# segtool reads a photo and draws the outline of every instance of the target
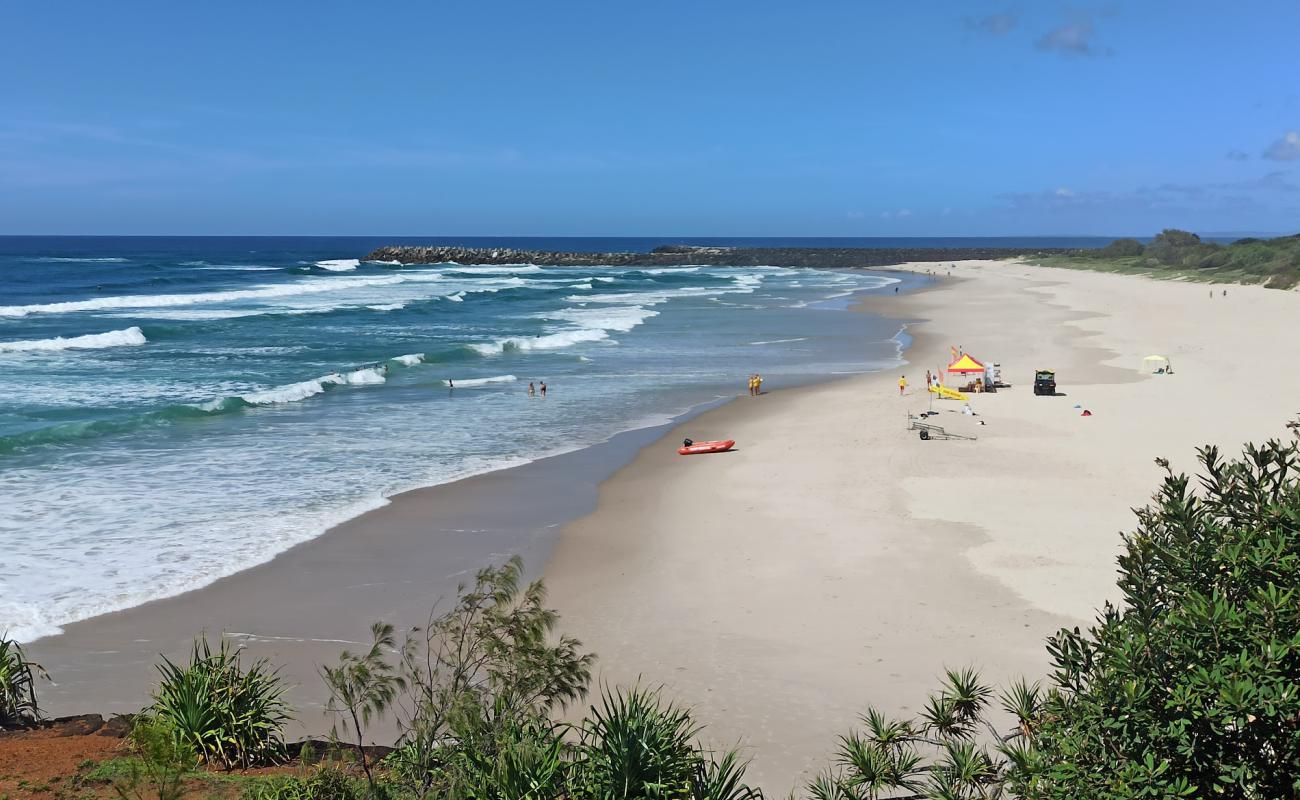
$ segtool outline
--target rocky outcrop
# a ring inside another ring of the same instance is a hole
[[[18,728],[0,729],[0,736],[7,736],[11,738],[21,738],[27,735],[36,734],[46,737],[67,737],[96,735],[122,739],[130,732],[133,715],[117,715],[106,721],[100,714],[85,714],[40,720]]]
[[[394,246],[377,248],[364,258],[371,261],[393,261],[405,264],[430,264],[447,263],[493,265],[526,264],[584,267],[605,266],[681,266],[695,264],[726,266],[775,266],[833,268],[874,268],[910,262],[940,262],[967,259],[991,259],[1068,252],[1062,249],[999,248],[978,247],[966,248],[783,248],[707,247],[688,245],[666,245],[645,253],[600,253],[536,251],[507,248],[477,248],[431,245],[427,246]]]

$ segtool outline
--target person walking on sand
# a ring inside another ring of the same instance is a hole
[[[755,395],[755,374],[750,374],[747,378],[747,387],[748,393],[751,397]]]
[[[907,383],[905,375],[900,377],[898,384],[900,396],[903,396]]]
[[[755,374],[755,396],[763,394],[761,388],[763,380],[761,374]]]
[[[927,390],[933,386],[933,377],[931,371],[927,369],[926,376],[926,382]]]

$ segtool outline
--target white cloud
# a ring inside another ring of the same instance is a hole
[[[1081,56],[1086,57],[1104,55],[1110,55],[1114,52],[1109,48],[1098,48],[1094,42],[1095,29],[1092,17],[1078,14],[1074,19],[1047,32],[1036,43],[1037,48],[1044,51],[1056,52],[1069,56]]]
[[[1263,157],[1271,160],[1288,161],[1300,159],[1300,132],[1294,131],[1289,131],[1267,148],[1263,153]]]

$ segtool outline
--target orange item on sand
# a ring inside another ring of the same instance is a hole
[[[735,444],[735,440],[726,440],[724,441],[715,441],[695,442],[688,446],[683,446],[678,449],[678,454],[683,455],[702,454],[724,452],[730,450]]]

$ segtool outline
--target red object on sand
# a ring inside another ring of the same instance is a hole
[[[1086,409],[1082,412],[1081,416],[1092,416],[1092,412]]]
[[[726,440],[724,441],[716,441],[696,442],[689,446],[680,447],[677,452],[681,455],[685,455],[702,454],[724,452],[730,450],[735,444],[735,440]]]

